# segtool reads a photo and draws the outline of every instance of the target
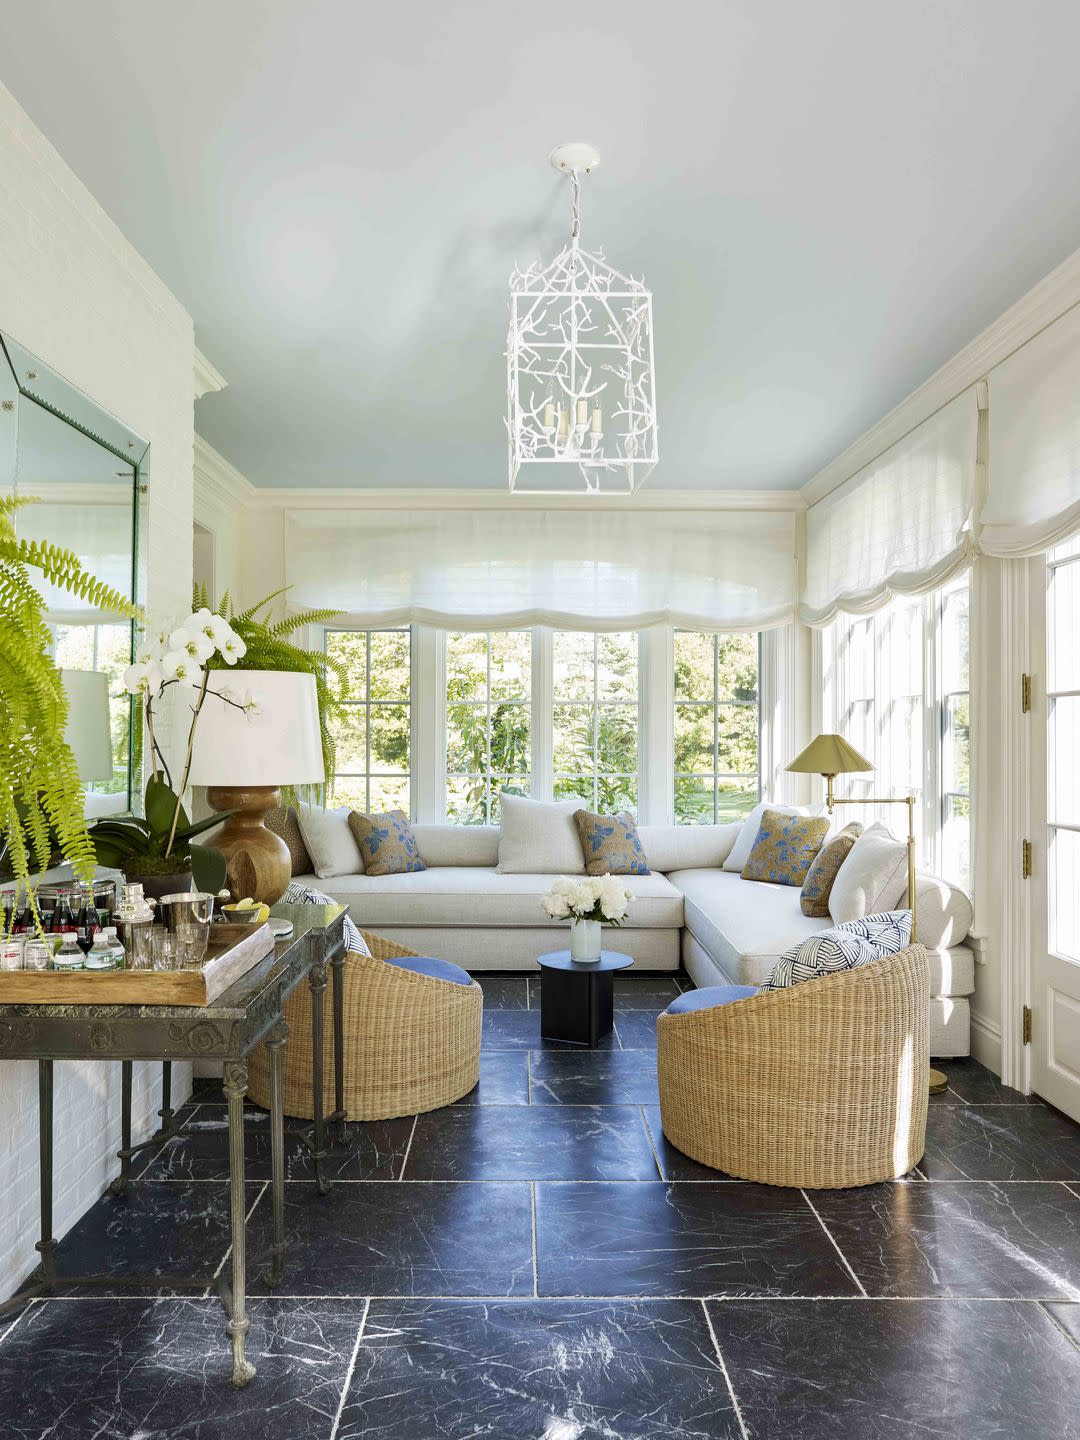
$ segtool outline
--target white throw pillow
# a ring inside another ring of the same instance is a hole
[[[722,866],[725,871],[741,872],[745,867],[760,827],[763,813],[767,809],[787,815],[804,815],[809,813],[805,807],[792,807],[765,801],[755,807],[743,824],[738,836]]]
[[[589,806],[583,799],[573,798],[552,802],[543,802],[503,792],[500,801],[501,827],[498,856],[498,869],[500,873],[575,875],[584,874],[584,858],[574,814],[578,810]]]
[[[331,810],[325,810],[301,803],[297,809],[297,820],[304,843],[311,858],[315,875],[322,878],[348,874],[364,873],[365,867],[362,855],[348,824],[350,807],[341,807]]]
[[[829,899],[829,912],[835,924],[843,924],[871,914],[895,910],[907,888],[907,845],[896,839],[885,825],[879,822],[872,825],[859,836],[837,873]]]

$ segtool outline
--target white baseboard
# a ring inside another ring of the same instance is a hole
[[[972,1011],[970,1018],[971,1034],[971,1053],[974,1058],[986,1066],[996,1075],[1000,1076],[1002,1059],[1002,1040],[1000,1026],[995,1022]]]

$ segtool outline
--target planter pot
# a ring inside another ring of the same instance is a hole
[[[600,921],[584,919],[572,919],[570,930],[570,948],[572,959],[578,962],[598,961],[601,957],[602,945],[602,925]]]
[[[164,895],[192,890],[193,886],[191,871],[179,872],[168,875],[156,874],[142,875],[133,870],[125,873],[128,883],[142,883],[144,898],[160,901]]]

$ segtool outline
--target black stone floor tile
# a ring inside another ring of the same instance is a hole
[[[1080,1354],[1080,1303],[1047,1302],[1043,1307],[1052,1317],[1060,1327],[1071,1339]]]
[[[541,1011],[537,1008],[528,1011],[496,1010],[483,1014],[482,1047],[493,1050],[537,1050],[542,1049],[587,1051],[587,1047],[569,1045],[543,1039],[541,1035]],[[606,1050],[618,1049],[618,1041],[613,1031],[602,1039],[598,1048]]]
[[[480,1057],[480,1076],[478,1085],[454,1104],[460,1105],[527,1105],[529,1101],[529,1052],[482,1050]]]
[[[137,1173],[140,1179],[157,1181],[229,1179],[227,1113],[219,1107],[207,1106],[188,1120],[182,1135],[165,1143]],[[412,1116],[399,1119],[348,1123],[346,1145],[329,1147],[324,1166],[325,1173],[335,1179],[398,1179],[414,1122]],[[270,1115],[258,1110],[245,1118],[245,1179],[262,1181],[271,1177]],[[286,1120],[285,1169],[286,1180],[312,1180],[314,1173],[309,1147],[301,1131],[310,1128],[302,1122]]]
[[[707,1180],[736,1182],[724,1172],[710,1168],[694,1160],[680,1151],[665,1138],[662,1128],[660,1106],[642,1106],[642,1111],[656,1152],[663,1179],[674,1181],[688,1181]]]
[[[849,1296],[858,1289],[806,1201],[798,1191],[746,1184],[657,1184],[541,1184],[536,1186],[538,1284],[540,1296],[698,1297],[728,1295]]]
[[[477,972],[471,977],[479,983],[483,992],[483,1004],[485,1012],[496,1010],[523,1010],[529,1008],[529,992],[528,977],[523,974],[506,975],[495,973]]]
[[[246,1353],[258,1372],[242,1390],[231,1384],[231,1349],[218,1299],[89,1299],[36,1304],[0,1347],[0,1435],[13,1440],[205,1440],[329,1440],[364,1309],[363,1303],[265,1300],[252,1303]]]
[[[941,1183],[934,1184],[882,1185],[847,1191],[812,1192],[813,1204],[860,1281],[871,1296],[1080,1299],[1080,1199],[1061,1184]]]
[[[660,1178],[649,1140],[636,1107],[597,1106],[591,1107],[542,1106],[530,1107],[458,1106],[422,1115],[417,1119],[404,1178],[412,1180],[655,1180]]]
[[[940,1099],[948,1098],[954,1103],[1041,1106],[1043,1102],[1035,1095],[1027,1096],[1008,1086],[1003,1085],[999,1078],[985,1066],[971,1058],[934,1061],[934,1067],[942,1071],[948,1078],[950,1091]]]
[[[541,1300],[528,1302],[372,1302],[342,1416],[337,1440],[397,1440],[401,1437],[453,1440],[482,1436],[569,1440],[603,1437],[612,1440],[738,1440],[739,1426],[701,1305],[679,1300],[622,1304]]]
[[[640,1010],[617,1013],[615,1017],[615,1027],[623,1050],[645,1050],[655,1055],[657,1047],[657,1035],[656,1014]]]
[[[648,1051],[614,1051],[546,1050],[530,1055],[533,1105],[568,1104],[605,1104],[659,1105],[656,1056]]]
[[[1012,1440],[1076,1440],[1080,1434],[1080,1356],[1038,1305],[1015,1302],[982,1302],[958,1300],[844,1301],[707,1302],[707,1307],[750,1440],[796,1437],[800,1440]]]
[[[133,1180],[121,1196],[107,1194],[83,1216],[59,1243],[56,1262],[58,1276],[99,1273],[116,1277],[116,1289],[122,1289],[124,1277],[161,1277],[162,1289],[168,1289],[169,1277],[211,1276],[230,1246],[229,1185],[221,1183],[191,1181],[162,1186]],[[246,1185],[248,1205],[253,1205],[263,1187],[260,1182]]]
[[[1029,1180],[1080,1180],[1080,1126],[1045,1106],[973,1105],[932,1108],[927,1119],[926,1152],[919,1165],[929,1180],[960,1179],[1002,1181]]]
[[[616,1013],[628,1010],[639,1010],[660,1013],[683,991],[674,976],[662,975],[621,976],[617,974],[614,978],[614,1001]]]
[[[321,1198],[311,1186],[288,1186],[286,1198],[287,1274],[274,1295],[501,1297],[532,1294],[534,1284],[530,1187],[526,1184],[409,1183],[397,1182],[340,1183]],[[269,1245],[270,1199],[268,1191],[257,1207],[249,1228],[258,1247]]]

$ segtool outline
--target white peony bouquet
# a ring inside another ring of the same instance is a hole
[[[541,899],[542,907],[552,919],[588,920],[618,926],[626,918],[633,893],[615,876],[607,874],[599,877],[559,877]]]

